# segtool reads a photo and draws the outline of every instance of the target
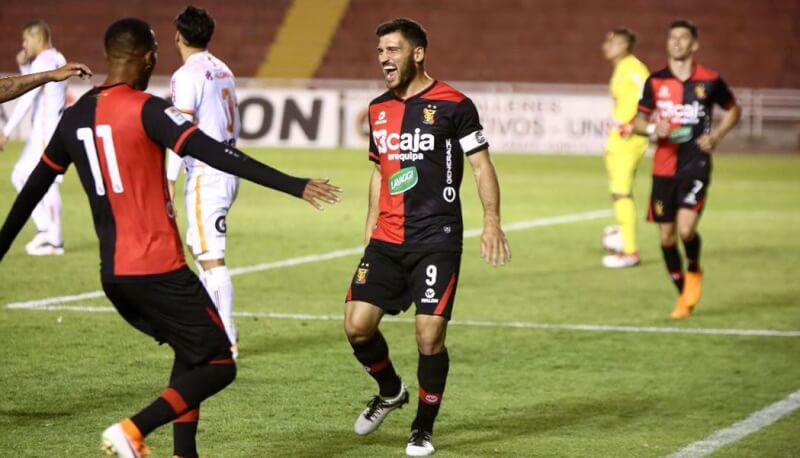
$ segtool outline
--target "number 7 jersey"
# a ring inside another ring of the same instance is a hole
[[[90,203],[95,229],[100,242],[101,272],[104,281],[123,281],[172,272],[185,265],[182,246],[168,194],[165,175],[165,147],[180,153],[186,140],[197,128],[174,107],[164,100],[120,83],[115,85],[95,87],[65,112],[41,159],[58,173],[64,173],[70,164],[74,164]]]

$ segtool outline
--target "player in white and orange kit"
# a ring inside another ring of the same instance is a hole
[[[169,153],[167,175],[173,202],[175,182],[182,166],[186,169],[184,196],[187,225],[186,239],[200,271],[199,275],[216,305],[233,348],[234,357],[238,356],[237,335],[232,316],[233,300],[233,289],[230,274],[225,263],[226,239],[226,216],[237,194],[239,183],[238,178],[213,168],[199,160],[187,157],[182,160],[173,153]],[[234,146],[240,129],[234,75],[225,63],[213,56],[206,48],[214,31],[214,20],[206,11],[189,6],[176,19],[176,44],[184,63],[173,75],[171,84],[173,104],[195,123],[201,131],[218,141]]]
[[[48,83],[29,92],[18,100],[0,135],[0,150],[4,147],[11,133],[18,127],[29,110],[32,110],[32,124],[29,138],[20,156],[13,169],[11,181],[18,192],[22,188],[41,157],[65,108],[66,102],[66,81]],[[62,203],[57,180],[53,184],[32,213],[32,218],[38,232],[25,248],[28,254],[41,256],[46,255],[60,255],[64,253],[61,226]],[[18,56],[21,73],[25,74],[52,71],[67,64],[64,56],[52,46],[50,29],[44,21],[37,20],[27,24],[22,31],[22,50]]]

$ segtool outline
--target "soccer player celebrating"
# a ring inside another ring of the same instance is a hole
[[[233,319],[233,288],[230,274],[225,262],[227,224],[226,216],[237,194],[239,185],[238,177],[225,173],[191,157],[182,158],[170,151],[167,163],[167,176],[171,198],[174,202],[175,182],[183,164],[187,170],[184,192],[187,223],[186,241],[198,266],[199,276],[217,307],[232,347],[234,359],[238,357],[237,335]],[[188,6],[175,19],[176,31],[175,42],[184,64],[175,72],[171,82],[172,102],[187,118],[194,121],[199,129],[217,141],[234,146],[240,129],[240,123],[233,74],[225,64],[208,52],[207,47],[214,31],[214,20],[206,10]]]
[[[736,125],[742,111],[729,88],[719,74],[694,62],[693,56],[699,48],[697,25],[687,20],[676,20],[671,24],[667,41],[668,67],[651,74],[646,82],[634,126],[634,131],[640,134],[657,135],[658,141],[653,164],[653,183],[648,216],[649,221],[658,223],[661,245],[665,263],[679,293],[677,304],[670,316],[674,319],[682,319],[689,316],[701,298],[703,271],[700,266],[701,239],[697,227],[704,207],[712,169],[712,153],[720,141]],[[715,103],[727,110],[718,126],[712,130],[712,112]],[[689,270],[684,274],[682,259],[677,247],[676,232],[682,241]]]
[[[484,225],[481,241],[481,257],[493,266],[505,264],[511,258],[509,246],[500,224],[500,199],[498,182],[475,106],[471,100],[445,83],[431,79],[424,69],[428,35],[419,24],[409,19],[396,19],[377,26],[376,34],[378,38],[377,56],[389,90],[371,102],[369,108],[370,139],[369,158],[375,165],[370,182],[369,206],[366,224],[366,249],[347,293],[344,322],[345,332],[357,359],[377,382],[380,390],[355,421],[356,434],[365,435],[376,430],[388,414],[408,402],[408,391],[391,362],[387,343],[378,328],[384,314],[395,314],[407,310],[412,302],[416,303],[416,335],[419,358],[418,366],[419,404],[405,452],[410,456],[425,456],[434,453],[431,437],[445,387],[449,366],[445,337],[456,293],[462,250],[463,226],[459,194],[465,155],[472,166],[484,212]]]
[[[633,53],[636,37],[632,31],[626,28],[617,28],[608,33],[602,47],[605,58],[613,64],[614,68],[610,83],[610,91],[614,100],[614,106],[612,116],[614,127],[611,131],[606,146],[606,166],[609,177],[611,195],[613,200],[616,220],[621,229],[623,242],[623,252],[605,256],[602,261],[604,266],[610,268],[620,268],[637,266],[640,262],[636,238],[636,211],[633,199],[633,188],[636,171],[649,142],[645,136],[631,134],[631,124],[637,112],[637,104],[642,92],[644,83],[649,73],[647,68]]]
[[[124,458],[138,458],[148,453],[142,439],[158,427],[173,421],[197,424],[199,404],[233,382],[237,371],[220,317],[204,287],[186,265],[166,186],[163,151],[168,147],[181,156],[191,155],[219,169],[304,199],[319,209],[322,202],[336,202],[338,189],[326,181],[293,178],[254,160],[234,148],[217,142],[203,133],[170,104],[144,92],[156,63],[157,40],[147,22],[129,17],[113,23],[105,33],[105,50],[110,66],[105,83],[89,91],[64,114],[37,166],[20,192],[0,232],[0,256],[1,260],[33,209],[55,179],[73,162],[89,200],[100,248],[102,285],[107,297],[126,321],[137,329],[171,346],[175,354],[169,385],[146,409],[108,428],[102,433],[103,448]],[[197,457],[193,434],[186,443],[176,435],[176,456]]]
[[[20,191],[38,162],[57,124],[66,105],[66,90],[67,82],[50,82],[29,92],[17,102],[0,136],[0,150],[4,147],[10,135],[20,123],[27,112],[32,108],[32,126],[29,138],[20,156],[13,169],[11,179],[16,191]],[[37,256],[60,255],[64,253],[61,226],[62,201],[59,191],[60,178],[52,185],[32,213],[32,218],[38,232],[25,247],[28,254]],[[22,50],[17,57],[22,74],[52,71],[66,65],[65,57],[52,46],[50,29],[44,21],[38,20],[25,25],[22,34]]]

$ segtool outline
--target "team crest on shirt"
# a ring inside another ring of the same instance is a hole
[[[707,95],[706,93],[706,89],[705,85],[701,84],[700,84],[696,86],[695,87],[695,94],[697,98],[701,100],[705,99]]]
[[[435,124],[435,117],[437,106],[430,104],[423,108],[422,117],[422,123],[427,125],[431,125]]]
[[[361,264],[357,270],[354,279],[354,283],[358,285],[362,285],[366,284],[367,280],[367,276],[369,271],[369,264]]]

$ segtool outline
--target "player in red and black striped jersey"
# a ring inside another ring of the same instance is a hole
[[[419,397],[418,408],[406,449],[407,455],[422,456],[434,453],[431,437],[444,390],[449,367],[449,358],[445,343],[447,324],[452,312],[461,261],[463,225],[459,193],[465,156],[473,168],[484,209],[484,228],[481,240],[481,256],[492,265],[501,265],[510,260],[510,251],[499,219],[499,186],[475,105],[463,94],[442,82],[431,79],[423,70],[428,37],[420,25],[408,19],[397,19],[378,26],[378,57],[389,91],[372,101],[369,107],[370,138],[369,159],[375,164],[370,183],[370,201],[366,227],[366,249],[347,292],[345,315],[345,331],[357,359],[378,383],[380,391],[357,418],[354,429],[361,436],[377,429],[387,414],[408,402],[408,392],[389,359],[388,345],[378,328],[384,313],[396,314],[416,303]]]
[[[228,340],[215,306],[197,277],[186,266],[165,179],[165,147],[181,155],[191,155],[219,169],[304,199],[319,208],[321,201],[336,202],[338,189],[324,181],[290,177],[206,136],[167,102],[144,92],[155,64],[157,43],[148,23],[131,18],[114,22],[105,34],[105,49],[111,67],[105,83],[89,91],[64,114],[39,163],[18,196],[0,232],[0,260],[4,255],[33,209],[58,175],[74,164],[89,201],[100,246],[102,288],[122,316],[137,329],[172,347],[176,355],[168,388],[151,405],[130,418],[109,427],[103,434],[104,447],[115,454],[138,457],[146,453],[142,438],[159,426],[175,420],[175,455],[196,458],[195,435],[200,403],[234,381],[236,370]],[[176,424],[191,424],[188,430]]]
[[[667,44],[669,62],[667,67],[651,74],[646,82],[634,126],[636,132],[644,134],[656,134],[658,139],[653,168],[653,185],[648,215],[648,220],[659,224],[660,239],[666,266],[679,292],[677,304],[671,315],[674,320],[688,317],[700,299],[703,273],[699,263],[701,238],[697,230],[710,181],[712,166],[711,154],[719,142],[737,124],[741,111],[733,94],[723,79],[715,72],[694,62],[693,56],[699,47],[697,26],[688,20],[677,20],[671,24]],[[712,114],[714,105],[718,105],[727,110],[716,130],[712,128]],[[688,271],[684,273],[676,235],[682,240],[688,264]]]

